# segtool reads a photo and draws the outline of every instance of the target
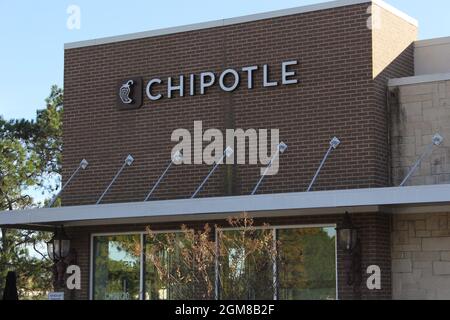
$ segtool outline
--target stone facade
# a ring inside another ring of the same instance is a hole
[[[436,133],[440,133],[445,139],[442,146],[434,148],[432,155],[426,158],[410,180],[408,185],[422,185],[445,184],[450,183],[450,81],[440,81],[402,86],[398,89],[399,103],[391,106],[392,129],[391,133],[392,145],[392,179],[394,185],[398,185],[418,158],[430,144],[432,136]]]
[[[425,214],[394,215],[393,219],[392,238],[392,275],[393,299],[450,299],[450,227],[449,225],[450,213]]]

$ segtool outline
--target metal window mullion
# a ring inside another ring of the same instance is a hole
[[[144,291],[144,283],[145,265],[144,267],[145,261],[144,256],[145,252],[144,247],[144,235],[142,232],[140,235],[141,248],[140,261],[140,300],[144,300],[145,296]]]
[[[219,239],[218,235],[219,233],[216,227],[215,234],[215,279],[215,300],[219,300],[219,288],[220,284],[219,273]]]
[[[277,265],[278,261],[278,257],[277,238],[277,230],[275,227],[272,232],[273,232],[273,241],[274,251],[275,255],[273,259],[273,288],[274,292],[273,296],[274,300],[278,300],[278,267]]]

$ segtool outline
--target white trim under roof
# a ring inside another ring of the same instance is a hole
[[[436,74],[422,75],[409,77],[399,78],[389,79],[388,84],[389,87],[395,87],[409,85],[428,83],[431,82],[446,81],[450,80],[450,73],[444,73],[442,74]]]
[[[71,49],[106,44],[118,42],[159,36],[210,28],[225,26],[285,16],[310,12],[329,9],[353,5],[368,3],[373,3],[387,10],[408,22],[418,27],[418,21],[392,6],[381,0],[337,0],[305,6],[279,10],[256,14],[233,18],[217,20],[208,22],[192,24],[181,26],[154,30],[96,39],[69,43],[65,44],[64,49]]]
[[[243,212],[256,213],[270,212],[277,216],[282,216],[290,210],[298,211],[316,209],[316,215],[322,215],[326,213],[326,209],[335,208],[367,208],[381,206],[411,205],[409,206],[450,204],[450,185],[433,185],[429,186],[396,187],[386,188],[345,190],[261,195],[173,200],[94,205],[53,208],[33,209],[13,212],[9,211],[0,212],[0,226],[28,225],[47,226],[56,224],[73,225],[99,225],[116,224],[111,221],[118,220],[136,223],[144,218],[158,218],[162,222],[175,218],[181,220],[193,216],[201,216],[208,219],[215,219],[224,214],[238,214]]]

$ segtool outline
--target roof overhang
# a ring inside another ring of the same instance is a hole
[[[110,204],[34,209],[0,212],[0,226],[13,228],[40,229],[50,229],[56,225],[75,226],[149,223],[177,221],[202,220],[206,219],[213,220],[245,212],[255,217],[264,217],[302,215],[322,215],[341,214],[347,211],[357,213],[373,212],[408,213],[433,212],[441,212],[449,210],[450,204],[450,185],[434,185],[430,186],[397,187],[387,188],[363,189],[294,193],[258,195],[158,201]]]

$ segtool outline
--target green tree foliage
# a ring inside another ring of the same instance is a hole
[[[61,120],[63,108],[63,90],[53,85],[49,96],[46,100],[46,108],[38,111],[36,119],[31,121],[23,119],[6,121],[0,115],[0,211],[7,210],[14,210],[28,208],[36,205],[29,193],[34,189],[45,189],[52,192],[53,186],[48,184],[49,178],[59,174],[61,169],[62,129]],[[45,233],[1,228],[0,239],[0,295],[2,295],[6,273],[10,270],[16,270],[18,275],[19,296],[23,298],[38,295],[51,286],[50,262],[41,251],[40,245],[49,235]],[[29,254],[32,247],[34,254]]]

